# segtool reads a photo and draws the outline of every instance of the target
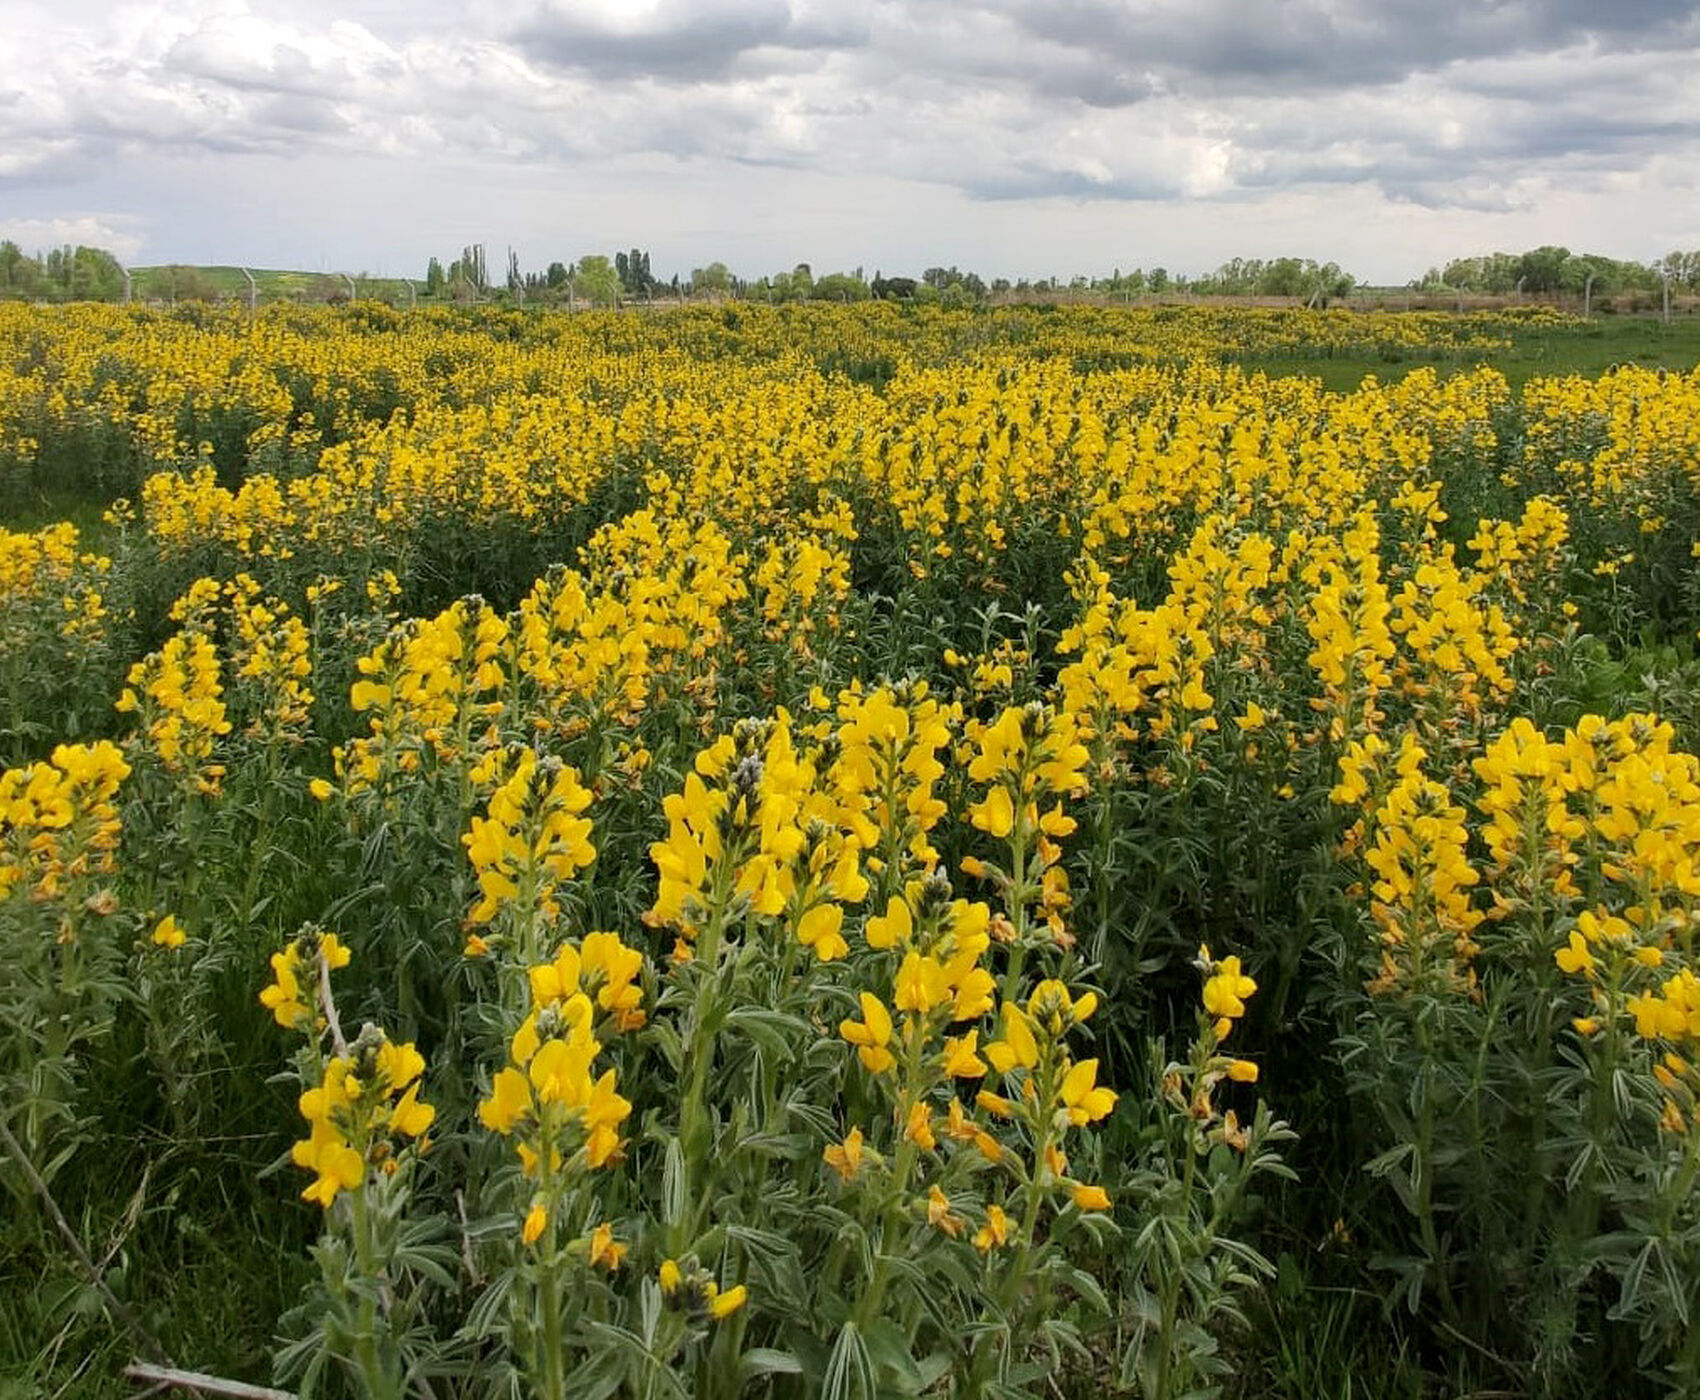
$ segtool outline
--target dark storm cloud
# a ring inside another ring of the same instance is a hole
[[[1697,5],[1676,0],[1627,0],[1622,4],[1578,0],[1349,0],[1333,5],[1304,0],[1281,4],[1250,5],[1241,0],[1212,0],[1149,6],[1094,0],[1021,0],[1009,6],[984,7],[1011,16],[1033,41],[1099,54],[1103,63],[1137,64],[1168,76],[1179,87],[1210,93],[1293,90],[1317,91],[1397,82],[1415,73],[1436,71],[1461,61],[1557,50],[1590,41],[1605,50],[1685,48],[1697,43]]]
[[[763,50],[816,52],[862,45],[867,40],[867,26],[850,5],[837,13],[824,4],[816,14],[780,0],[714,0],[710,3],[672,0],[650,12],[631,12],[557,1],[541,5],[513,28],[509,37],[528,58],[551,66],[611,79],[649,76],[681,81],[703,81],[727,75],[746,55]]]

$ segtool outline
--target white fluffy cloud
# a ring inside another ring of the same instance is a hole
[[[926,243],[946,260],[987,266],[1041,215],[1059,257],[1018,271],[1067,271],[1062,251],[1090,266],[1160,261],[1197,270],[1218,253],[1334,256],[1372,277],[1401,278],[1454,253],[1506,242],[1546,220],[1541,238],[1651,257],[1653,238],[1700,243],[1700,217],[1671,185],[1700,158],[1700,6],[1655,0],[1278,0],[1250,9],[1240,0],[491,0],[475,7],[438,0],[118,0],[17,1],[0,35],[0,206],[47,226],[73,207],[123,210],[132,247],[149,257],[191,257],[181,231],[197,227],[196,247],[225,237],[219,259],[326,256],[369,263],[451,244],[466,222],[465,191],[478,188],[479,237],[602,237],[611,226],[656,247],[708,226],[721,244],[681,250],[681,262],[760,257],[779,243],[819,262],[804,201],[845,193],[852,225],[831,224],[832,240],[895,266]],[[924,209],[959,226],[930,228]]]

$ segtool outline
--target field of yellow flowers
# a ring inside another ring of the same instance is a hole
[[[265,314],[0,305],[0,510],[60,504],[75,520],[0,533],[0,1395],[124,1394],[131,1359],[320,1394],[382,1397],[1099,1396],[1700,1394],[1700,373],[1630,368],[1511,387],[1494,368],[1423,369],[1348,393],[1241,372],[1236,354],[1410,352],[1485,361],[1530,319],[1237,310],[695,308],[665,315],[395,311],[363,305]]]

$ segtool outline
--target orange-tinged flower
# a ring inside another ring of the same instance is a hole
[[[628,1246],[615,1240],[611,1224],[603,1222],[592,1232],[588,1249],[588,1262],[593,1266],[605,1267],[611,1272],[618,1269],[628,1251]]]
[[[986,1209],[986,1220],[974,1237],[974,1247],[984,1253],[989,1253],[992,1249],[1004,1246],[1008,1238],[1008,1220],[1006,1214],[1001,1207],[995,1204],[989,1204]]]
[[[1108,1211],[1111,1207],[1111,1199],[1101,1185],[1078,1184],[1073,1187],[1072,1198],[1077,1207],[1085,1211]]]
[[[864,1154],[864,1136],[859,1126],[853,1127],[841,1144],[830,1145],[823,1149],[823,1158],[838,1174],[843,1181],[849,1182],[861,1168]]]

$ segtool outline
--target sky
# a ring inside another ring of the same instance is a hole
[[[1640,261],[1700,246],[1700,4],[1650,0],[483,0],[0,0],[0,234],[33,249],[68,241],[106,247],[131,263],[190,262],[421,276],[427,260],[481,241],[496,272],[511,245],[526,268],[637,246],[663,278],[718,259],[748,278],[792,267],[905,275],[952,263],[989,277],[1094,276],[1140,267],[1199,274],[1234,256],[1331,259],[1370,283],[1400,284],[1453,257],[1553,243]]]

